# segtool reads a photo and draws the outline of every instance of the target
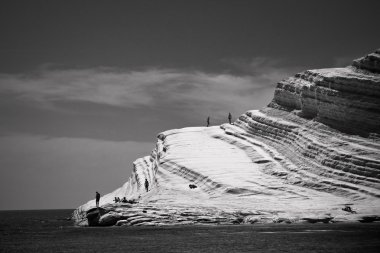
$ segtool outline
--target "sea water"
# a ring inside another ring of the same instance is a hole
[[[73,210],[32,210],[28,211],[0,211],[0,252],[380,252],[380,224],[374,223],[370,224],[352,223],[328,224],[287,224],[215,226],[179,226],[157,227],[78,227],[74,226],[73,221],[69,219]]]

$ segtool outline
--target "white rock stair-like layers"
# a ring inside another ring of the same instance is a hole
[[[380,56],[378,51],[354,61],[353,65],[345,68],[314,70],[306,71],[280,82],[277,87],[273,101],[265,109],[249,111],[239,117],[232,125],[228,124],[212,127],[194,127],[171,130],[159,134],[156,147],[150,155],[135,161],[132,176],[122,187],[102,197],[100,205],[109,212],[108,217],[118,217],[118,225],[151,225],[208,223],[227,224],[235,223],[321,221],[367,220],[378,220],[380,215],[380,144],[379,140],[380,122]],[[86,212],[94,207],[94,199],[75,210],[74,215],[77,224],[86,225]],[[135,204],[113,203],[114,196],[139,202]],[[351,204],[357,215],[342,210],[345,204]],[[145,192],[145,178],[149,183],[149,192]],[[190,189],[189,184],[197,185],[196,189]]]
[[[280,82],[276,88],[274,98],[270,106],[273,107],[288,110],[299,110],[299,115],[303,117],[313,119],[331,126],[336,129],[349,133],[362,135],[367,137],[369,133],[373,132],[380,133],[380,77],[379,73],[380,57],[380,52],[378,49],[376,52],[354,61],[353,66],[343,68],[312,70],[305,71]]]

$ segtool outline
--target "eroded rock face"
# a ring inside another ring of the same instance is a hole
[[[96,208],[92,208],[86,211],[86,215],[87,223],[89,226],[98,226],[101,218],[103,215],[107,214],[108,210],[98,207],[100,208],[94,207]]]
[[[343,68],[312,70],[305,71],[280,82],[275,91],[275,95],[270,107],[284,109],[290,111],[295,110],[299,110],[299,116],[315,120],[347,133],[358,134],[368,137],[371,132],[380,133],[380,74],[380,55],[378,50],[376,52],[354,61],[353,66]]]
[[[380,144],[378,136],[380,129],[380,91],[379,50],[372,54],[354,61],[353,67],[306,71],[278,83],[273,100],[269,106],[260,110],[249,111],[240,116],[233,125],[227,124],[216,127],[195,127],[170,130],[159,134],[156,146],[151,155],[135,160],[132,177],[120,188],[101,198],[101,204],[105,211],[99,218],[98,225],[148,226],[186,224],[230,224],[274,222],[278,223],[307,222],[337,222],[352,220],[364,222],[380,220]],[[86,212],[96,204],[93,199],[73,212],[78,225],[86,225]],[[113,203],[114,197],[125,197],[129,200],[136,200],[135,204]],[[348,203],[356,213],[345,212],[342,208]],[[145,178],[149,183],[149,193],[144,188]],[[189,184],[198,186],[190,188]]]
[[[364,57],[358,59],[353,61],[353,66],[357,67],[356,68],[365,70],[376,73],[380,73],[380,49],[378,49],[373,53],[369,54]]]
[[[122,216],[119,212],[111,211],[103,215],[99,218],[99,220],[98,224],[101,226],[110,226],[115,225],[121,218],[122,220]]]

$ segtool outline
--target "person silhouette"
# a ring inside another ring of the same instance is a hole
[[[99,207],[100,196],[99,192],[96,191],[96,206]]]
[[[228,116],[229,124],[231,124],[232,116],[230,112]]]
[[[145,188],[148,193],[149,187],[149,183],[147,179],[145,179]]]
[[[209,127],[210,123],[210,117],[208,117],[207,120],[207,127]]]

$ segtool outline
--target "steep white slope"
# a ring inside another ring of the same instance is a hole
[[[233,125],[227,124],[214,127],[195,127],[171,130],[159,134],[156,147],[151,155],[135,161],[133,174],[126,184],[101,199],[101,209],[95,210],[93,200],[81,206],[73,213],[78,224],[87,225],[87,213],[100,212],[100,219],[90,223],[104,225],[122,224],[131,225],[147,225],[213,223],[219,224],[265,222],[335,221],[354,220],[368,221],[380,219],[380,144],[378,138],[380,115],[380,75],[374,70],[377,65],[376,51],[369,60],[365,58],[354,61],[355,67],[307,71],[279,83],[270,107],[259,110],[249,111],[239,117]],[[113,203],[113,197],[125,197],[138,203]],[[357,215],[341,209],[347,204],[351,204]],[[145,192],[145,178],[149,183],[149,191]],[[196,185],[196,189],[190,189],[189,185]]]

